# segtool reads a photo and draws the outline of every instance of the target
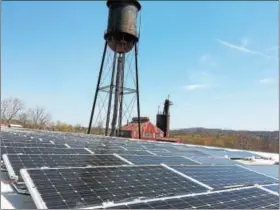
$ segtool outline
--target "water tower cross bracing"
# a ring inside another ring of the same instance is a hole
[[[141,9],[140,3],[136,0],[107,0],[107,6],[109,9],[109,14],[107,26],[107,29],[104,36],[105,42],[96,88],[89,124],[88,129],[89,134],[93,128],[100,126],[106,136],[117,136],[118,133],[123,124],[129,121],[136,101],[136,110],[138,119],[138,132],[139,138],[141,138],[140,125],[140,112],[138,66],[138,49],[139,33],[140,29],[137,29],[139,20],[139,16],[138,14]],[[101,97],[106,93],[106,99]],[[126,103],[128,99],[131,103]]]

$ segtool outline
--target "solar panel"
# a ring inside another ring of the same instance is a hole
[[[279,185],[277,184],[273,185],[270,185],[262,186],[263,188],[273,191],[277,193],[279,193]]]
[[[248,158],[255,157],[259,157],[258,155],[245,151],[226,151],[226,154],[229,158],[236,159]]]
[[[128,150],[145,150],[145,148],[143,146],[139,145],[124,145],[122,146]]]
[[[219,157],[224,157],[226,156],[233,159],[242,159],[247,158],[256,157],[260,158],[262,156],[245,151],[237,151],[221,149],[211,148],[199,148],[197,149],[207,154]]]
[[[21,174],[38,208],[73,208],[91,206],[99,206],[104,202],[117,202],[131,201],[136,199],[152,198],[207,191],[207,189],[190,180],[183,177],[161,166],[120,166],[116,167],[103,167],[81,168],[55,169],[22,169]],[[40,198],[45,204],[45,206],[41,206],[37,199]],[[38,193],[34,193],[35,188]]]
[[[14,176],[19,176],[18,183],[23,181],[20,176],[19,170],[23,168],[33,168],[50,167],[48,168],[55,167],[77,167],[96,166],[100,166],[127,165],[127,163],[123,161],[119,158],[114,155],[75,155],[77,154],[69,155],[51,155],[47,154],[39,155],[26,154],[22,155],[13,154],[3,155],[4,162],[6,166],[12,166],[7,168],[9,174],[11,178]]]
[[[206,157],[210,156],[200,151],[194,150],[189,150],[187,151],[169,151],[171,152],[167,154],[169,155],[178,156],[195,157]],[[162,156],[166,155],[166,153],[160,152],[152,152]],[[168,148],[167,150],[169,150]]]
[[[185,151],[194,151],[197,149],[194,147],[189,147],[185,145],[173,145],[171,146],[170,144],[169,150]]]
[[[154,143],[156,144],[141,144],[143,148],[148,149],[156,149],[154,150],[158,149],[162,149],[161,148],[158,144]]]
[[[191,160],[193,160],[198,162],[202,164],[209,165],[232,165],[236,164],[236,162],[232,160],[226,158],[218,157],[200,157],[194,156],[196,157],[191,157]]]
[[[9,138],[1,138],[1,144],[2,142],[6,143],[15,142],[15,143],[17,142],[21,143],[19,142],[24,143],[50,143],[50,140],[45,140],[37,138],[32,137],[28,138],[15,138],[12,136],[7,137]]]
[[[276,183],[278,180],[262,175],[234,165],[229,166],[221,165],[209,166],[205,165],[201,166],[200,164],[196,166],[169,166],[172,168],[205,184],[215,189],[229,188],[231,187],[251,185],[258,184],[269,184]]]
[[[279,197],[275,195],[269,193],[259,188],[254,187],[252,188],[248,188],[228,191],[220,192],[216,192],[191,196],[187,196],[183,197],[166,199],[152,201],[133,203],[124,205],[116,206],[109,207],[108,209],[185,209],[247,209],[279,209]]]
[[[64,143],[67,145],[71,148],[85,148],[88,146],[84,143],[79,144],[73,143]]]
[[[119,150],[121,151],[126,150],[124,148],[120,146],[104,145],[94,145],[96,146],[89,145],[91,146],[87,145],[87,147],[93,151],[104,150],[113,150],[111,151],[115,150],[117,151]]]
[[[154,153],[158,152],[161,153],[166,153],[167,154],[172,153],[166,149],[160,148],[154,148],[152,149],[148,149],[146,150]]]
[[[43,143],[37,142],[39,143],[34,143],[18,142],[1,142],[1,147],[5,146],[14,147],[49,147],[62,148],[66,148],[66,146],[62,144],[55,144],[47,143]]]
[[[1,147],[1,154],[20,154],[18,153],[25,154],[91,154],[90,152],[84,149],[80,148],[54,148],[36,147]],[[2,159],[2,156],[1,157]]]
[[[9,142],[16,143],[50,143],[50,141],[48,140],[43,140],[38,138],[22,139],[17,139],[11,138],[9,139],[1,139],[1,143],[11,143]]]
[[[182,164],[191,165],[195,165],[199,164],[195,162],[185,158],[184,157],[168,156],[163,157],[159,156],[146,156],[128,155],[119,155],[130,162],[140,165],[157,164],[162,164],[160,163],[169,164],[173,164],[177,165]]]
[[[279,179],[279,165],[245,165],[247,166],[243,166],[245,167],[252,170],[266,175],[269,176]]]
[[[203,152],[209,155],[215,156],[218,157],[225,157],[227,155],[225,150],[223,149],[213,149],[203,148],[204,147],[198,149],[198,150]]]
[[[90,150],[96,154],[115,154],[113,153],[128,155],[152,155],[152,154],[144,150],[132,150],[116,149],[114,150],[110,149],[94,149],[90,148]]]

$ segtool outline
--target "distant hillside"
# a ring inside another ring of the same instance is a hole
[[[174,137],[178,137],[184,140],[185,143],[198,144],[202,145],[215,146],[234,148],[239,149],[254,150],[268,152],[272,152],[279,153],[279,131],[250,131],[242,130],[238,131],[234,130],[210,129],[204,128],[186,128],[184,129],[171,130],[171,135]]]

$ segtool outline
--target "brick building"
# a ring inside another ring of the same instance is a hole
[[[163,141],[174,142],[182,142],[178,139],[172,138],[165,138],[164,136],[164,132],[152,123],[150,122],[149,118],[145,117],[141,117],[140,122],[141,131],[141,135],[142,139],[151,140]],[[133,118],[131,122],[126,125],[122,127],[119,133],[119,136],[129,138],[133,138],[137,139],[138,137],[138,122],[137,118]]]

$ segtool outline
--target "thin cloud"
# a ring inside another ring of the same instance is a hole
[[[209,86],[205,84],[192,84],[190,85],[186,85],[184,88],[189,91],[191,91],[199,89],[209,88]]]
[[[272,47],[267,49],[266,52],[271,52],[278,51],[280,48],[279,46],[274,46]]]
[[[258,55],[259,55],[268,59],[271,57],[267,55],[260,52],[251,50],[245,47],[245,46],[241,46],[235,45],[225,41],[223,41],[219,39],[217,39],[218,42],[223,45],[228,47],[242,52],[247,53]],[[243,45],[244,45],[244,41],[243,40]]]
[[[239,41],[241,41],[242,47],[246,47],[248,43],[248,42],[247,38],[243,38]]]
[[[259,83],[262,84],[271,84],[275,82],[277,80],[274,78],[266,78],[259,80]]]
[[[217,64],[215,61],[215,60],[212,54],[208,53],[207,53],[203,55],[199,58],[199,64],[203,65],[212,66],[216,66]]]

